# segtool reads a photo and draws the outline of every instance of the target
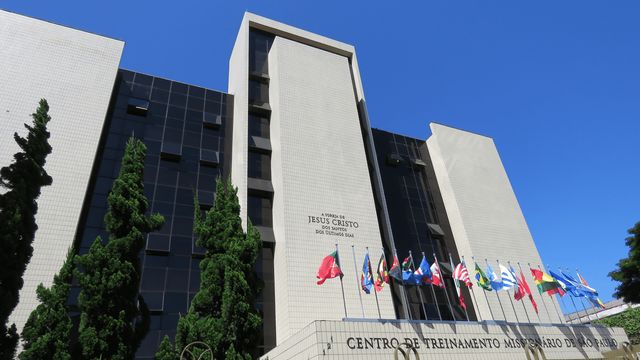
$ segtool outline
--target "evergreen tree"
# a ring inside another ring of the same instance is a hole
[[[26,138],[14,133],[14,139],[22,151],[15,154],[13,163],[0,169],[0,185],[4,193],[0,195],[0,359],[13,359],[18,339],[18,335],[14,325],[8,326],[7,322],[9,316],[18,303],[19,293],[23,285],[22,277],[34,251],[32,245],[37,227],[34,219],[38,209],[36,201],[40,194],[42,186],[47,186],[52,183],[52,179],[44,169],[47,155],[51,153],[52,149],[48,142],[50,135],[47,129],[47,125],[51,118],[48,114],[49,107],[46,99],[41,99],[36,113],[32,114],[33,125],[24,125],[28,131]]]
[[[177,355],[170,341],[168,336],[165,335],[162,341],[158,350],[155,355],[155,360],[177,360]]]
[[[612,279],[621,283],[616,289],[614,296],[619,298],[623,298],[625,302],[632,303],[640,303],[640,221],[633,227],[627,231],[632,236],[626,237],[626,243],[629,248],[629,253],[627,258],[621,259],[618,263],[618,269],[608,274]]]
[[[229,181],[218,180],[214,207],[201,217],[199,205],[196,198],[194,230],[197,236],[196,244],[206,249],[205,257],[200,261],[201,277],[200,291],[195,295],[187,314],[179,320],[176,338],[176,348],[178,352],[193,341],[201,341],[209,345],[213,350],[215,359],[251,359],[259,341],[262,320],[255,307],[257,297],[262,287],[254,270],[261,244],[260,235],[249,221],[247,234],[242,231],[239,202],[237,196],[237,191]]]
[[[60,271],[54,278],[53,285],[48,290],[41,283],[36,290],[38,299],[41,303],[31,312],[22,332],[23,350],[19,355],[19,360],[38,360],[42,359],[65,360],[71,359],[70,350],[70,338],[72,326],[71,320],[67,313],[66,304],[68,298],[74,267],[74,252],[71,248]]]
[[[108,210],[105,218],[106,230],[111,234],[105,246],[100,236],[95,240],[87,254],[77,257],[78,268],[76,273],[81,290],[78,300],[78,305],[81,312],[79,331],[79,341],[82,357],[92,359],[102,358],[119,359],[131,359],[147,329],[148,323],[148,312],[142,298],[137,294],[140,278],[139,259],[138,255],[143,248],[146,233],[160,229],[165,219],[157,213],[147,218],[148,203],[144,192],[143,175],[146,147],[141,141],[131,137],[127,143],[119,175],[108,197]]]

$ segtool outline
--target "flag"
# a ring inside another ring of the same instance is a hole
[[[597,296],[598,296],[598,292],[593,288],[589,286],[585,279],[578,273],[576,271],[576,273],[581,284],[584,286],[585,290],[586,290],[593,293]]]
[[[531,292],[528,284],[526,280],[522,271],[520,271],[519,285],[519,289],[522,289],[522,292],[528,296],[533,306],[536,313],[537,315],[538,313],[538,309],[537,304],[534,299]]]
[[[369,255],[370,254],[366,253],[362,270],[361,277],[361,287],[364,292],[368,294],[370,293],[373,286],[373,276],[370,261]]]
[[[550,296],[554,294],[558,294],[562,296],[566,293],[562,285],[556,281],[553,277],[539,269],[530,269],[531,272],[534,278],[534,282],[535,282],[540,294],[546,292]]]
[[[453,277],[455,279],[463,282],[467,287],[471,288],[473,285],[470,279],[468,271],[464,262],[461,262],[456,266],[454,270]]]
[[[460,281],[464,282],[467,287],[472,287],[472,283],[471,283],[467,269],[463,262],[461,262],[454,268],[453,277],[460,306],[466,310],[466,306],[463,295],[461,289]],[[451,267],[453,268],[453,262],[450,256]]]
[[[606,309],[606,307],[602,301],[598,298],[598,294],[596,290],[590,287],[584,278],[578,273],[577,274],[578,278],[581,283],[586,287],[592,290],[592,294],[590,297],[588,294],[587,298],[594,306],[599,307],[603,309]]]
[[[423,258],[419,266],[412,275],[414,284],[417,285],[427,284],[431,284],[433,280],[431,271],[428,263],[425,256],[423,254]]]
[[[327,279],[334,278],[339,276],[342,278],[343,274],[340,268],[339,258],[337,249],[329,255],[324,258],[320,266],[317,271],[317,275],[316,277],[320,280],[316,283],[321,286]]]
[[[401,269],[399,261],[397,257],[397,254],[394,254],[393,263],[391,268],[389,271],[389,275],[395,279],[401,282],[402,282],[402,269]]]
[[[403,284],[411,285],[415,285],[414,279],[413,278],[414,266],[413,262],[412,255],[410,255],[404,259],[402,263],[402,278]]]
[[[570,278],[566,277],[561,271],[560,273],[550,270],[549,273],[556,281],[562,288],[562,290],[574,297],[584,297],[585,295],[581,290],[579,285],[575,279]]]
[[[478,286],[487,291],[492,291],[492,290],[489,279],[477,263],[475,265],[475,276]]]
[[[515,274],[509,269],[503,265],[499,263],[499,268],[501,273],[501,277],[502,289],[507,291],[517,287],[517,280]]]
[[[486,270],[492,290],[499,291],[503,289],[503,285],[502,281],[498,277],[492,268],[488,263],[487,266],[487,270]]]
[[[445,285],[442,276],[439,265],[437,259],[438,258],[435,258],[433,263],[430,268],[431,273],[432,275],[432,279],[431,284],[439,287],[444,288]]]
[[[381,292],[385,283],[389,283],[389,274],[387,268],[386,259],[384,253],[380,257],[377,268],[375,277],[374,286],[376,292]]]

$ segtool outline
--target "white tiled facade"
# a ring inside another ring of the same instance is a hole
[[[29,314],[38,304],[35,291],[38,284],[50,285],[66,256],[67,251],[73,242],[91,171],[112,91],[124,43],[120,41],[0,10],[0,101],[0,164],[7,165],[12,161],[12,155],[19,150],[12,138],[14,132],[25,134],[24,123],[32,123],[30,115],[36,110],[39,100],[44,97],[49,103],[51,120],[49,127],[53,151],[47,158],[46,169],[53,179],[53,185],[44,188],[38,201],[39,209],[36,220],[39,227],[33,244],[34,254],[24,276],[24,286],[20,294],[20,302],[10,318],[21,329]]]
[[[381,360],[394,359],[395,346],[405,343],[410,344],[416,349],[419,359],[452,360],[497,360],[528,359],[523,346],[529,342],[539,343],[547,359],[603,359],[603,353],[617,348],[628,339],[622,328],[612,328],[588,326],[510,324],[508,325],[468,323],[464,322],[452,323],[429,323],[400,320],[396,321],[325,321],[319,320],[311,323],[273,350],[260,358],[262,360],[315,359],[352,359]],[[412,351],[406,359],[418,359]],[[397,359],[405,359],[399,352]],[[401,345],[402,350],[408,349]]]
[[[432,136],[426,140],[459,255],[464,256],[471,274],[474,266],[472,256],[485,269],[485,258],[499,275],[497,260],[506,265],[508,260],[519,273],[518,262],[532,290],[534,298],[539,305],[539,315],[542,322],[565,322],[557,313],[558,303],[546,295],[542,296],[538,294],[528,263],[537,268],[542,262],[495,146],[491,138],[438,124],[431,123]],[[483,320],[506,320],[502,313],[503,308],[507,321],[527,321],[527,314],[521,303],[515,303],[515,315],[509,296],[513,296],[513,292],[487,293],[488,305],[482,290],[475,287],[476,308]],[[526,303],[529,317],[532,322],[539,322],[537,317],[530,306]]]
[[[322,287],[315,284],[315,272],[322,258],[334,250],[334,243],[339,245],[341,266],[345,274],[344,289],[348,317],[363,317],[356,277],[360,274],[366,247],[370,249],[372,266],[376,265],[381,253],[382,243],[376,212],[348,58],[337,54],[281,37],[276,37],[269,53],[272,157],[272,179],[274,190],[273,213],[275,242],[274,267],[277,338],[278,344],[316,319],[342,319],[344,315],[339,279],[328,280]],[[357,221],[357,228],[347,227],[347,231],[338,230],[336,235],[320,234],[323,224],[333,230],[335,215],[344,216],[344,221]],[[378,294],[381,317],[394,318],[395,314],[389,290]],[[362,294],[364,317],[379,318],[374,294]],[[310,223],[310,216],[327,219],[331,224]],[[352,245],[356,255],[356,264],[353,260]]]

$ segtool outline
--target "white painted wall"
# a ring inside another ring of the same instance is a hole
[[[99,140],[124,45],[122,41],[112,39],[0,10],[0,110],[0,166],[6,166],[11,162],[13,154],[19,150],[12,138],[14,132],[25,134],[23,124],[32,122],[30,115],[34,112],[41,98],[46,98],[50,106],[51,121],[49,125],[53,150],[47,159],[46,169],[53,179],[53,185],[44,188],[38,201],[39,209],[36,220],[39,227],[34,243],[34,254],[24,276],[24,286],[20,294],[20,302],[10,319],[21,330],[30,313],[38,305],[35,290],[39,283],[49,286],[64,260],[68,249],[73,241]]]
[[[348,317],[362,317],[357,278],[359,278],[366,247],[370,249],[372,266],[376,267],[381,251],[382,244],[357,110],[350,65],[347,57],[277,36],[272,46],[269,57],[272,159],[272,181],[274,189],[273,226],[276,241],[275,254],[275,287],[277,342],[280,343],[313,321],[319,319],[343,319],[344,313],[339,279],[328,280],[323,286],[316,285],[316,270],[323,257],[334,251],[334,244],[339,243]],[[358,221],[359,227],[353,230],[354,238],[315,234],[319,224],[309,224],[308,216],[319,216],[326,212],[344,215],[347,220]],[[390,292],[386,289],[378,295],[382,318],[395,318]],[[377,319],[378,313],[374,295],[362,294],[365,317]],[[351,245],[355,245],[356,261],[354,265]]]
[[[505,264],[509,260],[517,271],[517,262],[521,264],[528,283],[540,308],[540,319],[544,322],[564,322],[557,314],[557,302],[545,295],[541,297],[538,293],[527,264],[535,266],[543,264],[531,235],[494,143],[491,138],[464,131],[438,124],[430,123],[432,134],[427,143],[438,182],[459,254],[465,257],[471,275],[474,267],[472,259],[473,255],[484,270],[486,257],[495,271],[499,274],[496,259]],[[476,306],[483,320],[491,319],[504,320],[498,297],[499,296],[507,321],[527,321],[525,310],[520,303],[515,303],[515,312],[506,292],[500,292],[498,296],[493,292],[487,294],[488,304],[481,290],[475,287]],[[532,322],[539,321],[527,298],[525,304]]]

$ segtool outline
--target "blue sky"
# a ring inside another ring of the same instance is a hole
[[[428,123],[434,121],[493,137],[545,264],[580,269],[591,285],[599,289],[604,300],[610,300],[615,285],[606,275],[627,252],[624,242],[627,229],[640,219],[640,22],[640,1],[538,1],[534,2],[494,1],[406,1],[399,7],[376,1],[295,1],[50,1],[2,0],[0,8],[127,41],[120,67],[226,91],[228,58],[244,11],[249,11],[355,45],[357,50],[372,126],[420,138],[429,137]]]

